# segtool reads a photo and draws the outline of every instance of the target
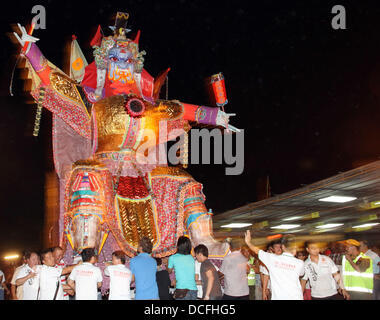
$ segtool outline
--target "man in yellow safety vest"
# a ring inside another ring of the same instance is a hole
[[[353,239],[345,240],[346,249],[346,253],[342,260],[342,268],[343,284],[351,300],[372,300],[373,286],[373,263],[370,257],[364,255],[360,250],[360,242]]]

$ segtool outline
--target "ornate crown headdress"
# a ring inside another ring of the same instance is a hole
[[[130,39],[126,37],[126,33],[130,32],[131,30],[126,28],[129,15],[128,13],[121,12],[117,12],[114,26],[110,26],[110,29],[114,32],[113,36],[103,37],[99,26],[98,31],[93,40],[91,44],[94,49],[94,55],[97,68],[103,70],[107,68],[109,62],[108,59],[108,53],[111,48],[116,47],[124,47],[132,52],[135,60],[135,73],[141,73],[143,68],[144,59],[145,51],[139,51],[139,44],[140,32],[139,30],[134,40]]]

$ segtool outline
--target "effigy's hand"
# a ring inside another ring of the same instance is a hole
[[[240,129],[237,128],[229,124],[229,117],[237,115],[234,113],[226,113],[223,111],[219,110],[217,116],[216,120],[216,124],[222,126],[228,130],[230,130],[234,132],[240,132]]]
[[[26,44],[25,43],[33,42],[33,43],[39,40],[39,39],[28,34],[25,28],[18,23],[17,25],[21,32],[22,33],[21,38],[19,36],[15,31],[14,34],[16,38],[22,47]]]

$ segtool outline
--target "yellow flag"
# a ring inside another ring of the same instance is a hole
[[[71,45],[70,66],[70,78],[76,81],[81,82],[84,76],[85,70],[85,68],[88,64],[84,55],[77,41],[75,36],[73,36],[72,44]]]

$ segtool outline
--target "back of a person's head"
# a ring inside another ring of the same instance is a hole
[[[84,248],[81,253],[82,261],[84,262],[88,262],[92,259],[91,258],[96,256],[95,248]]]
[[[281,244],[288,250],[296,247],[296,239],[294,235],[286,235],[281,238]]]
[[[369,242],[366,240],[362,240],[360,241],[365,247],[370,248],[371,247]]]
[[[124,252],[120,250],[116,251],[115,251],[111,254],[114,256],[119,259],[120,259],[122,264],[125,264],[126,260],[126,257]]]
[[[162,259],[158,257],[155,257],[156,263],[157,261],[157,266],[161,266],[162,264]]]
[[[185,236],[182,236],[178,238],[177,245],[177,253],[183,254],[186,255],[190,254],[191,252],[192,247],[191,242],[189,238]]]
[[[194,253],[197,254],[201,254],[205,257],[208,257],[209,251],[208,253],[208,248],[204,245],[202,244],[200,244],[194,248]]]
[[[153,245],[151,241],[148,237],[142,237],[139,242],[139,246],[141,247],[143,252],[148,254],[152,253],[152,251]]]
[[[243,243],[242,239],[236,239],[234,238],[230,240],[230,250],[233,251],[240,250],[243,244]]]

